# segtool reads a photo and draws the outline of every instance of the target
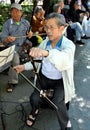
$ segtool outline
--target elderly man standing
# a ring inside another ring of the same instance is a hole
[[[20,64],[20,61],[18,51],[19,49],[26,40],[26,38],[27,37],[31,37],[33,33],[31,31],[29,32],[30,27],[30,23],[26,20],[23,18],[22,17],[23,14],[22,7],[20,4],[14,3],[11,6],[11,11],[10,9],[11,14],[11,18],[6,21],[3,25],[1,39],[4,45],[8,47],[13,45],[14,43],[15,45],[15,51],[12,63],[12,67],[13,66]],[[8,73],[8,85],[7,90],[8,92],[12,92],[14,87],[18,84],[18,74],[14,71],[13,70],[11,66]],[[22,36],[26,36],[26,37],[22,37]]]

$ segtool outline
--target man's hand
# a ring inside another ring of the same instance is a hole
[[[19,73],[25,70],[25,69],[24,65],[18,65],[12,68],[14,69],[17,73]]]
[[[13,36],[9,36],[3,40],[3,43],[7,43],[6,44],[14,42],[16,38]]]
[[[27,32],[27,37],[30,38],[33,36],[33,32],[31,31],[29,32]]]
[[[49,51],[38,48],[32,47],[34,48],[31,48],[29,55],[32,57],[36,58],[41,57],[47,57],[49,55]]]
[[[7,39],[8,42],[10,43],[15,41],[15,37],[12,36],[8,36]]]

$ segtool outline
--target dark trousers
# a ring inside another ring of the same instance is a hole
[[[58,111],[57,109],[56,112],[58,119],[61,129],[62,130],[64,130],[66,127],[68,120],[69,120],[68,115],[67,109],[64,99],[64,90],[63,81],[62,79],[58,80],[52,80],[47,78],[42,74],[40,72],[40,78],[42,82],[42,86],[40,85],[38,79],[37,82],[37,87],[41,90],[54,89],[54,94],[52,99],[51,99],[54,104],[58,107]],[[32,111],[33,117],[36,110],[36,109],[40,109],[39,108],[43,103],[44,102],[45,104],[45,98],[44,100],[41,96],[40,98],[40,93],[35,89],[33,93],[32,93],[30,97],[30,102],[32,107]]]
[[[74,34],[75,36],[75,30],[70,27],[70,24],[67,28],[67,38],[74,42],[74,38],[75,40],[74,36],[75,38]]]

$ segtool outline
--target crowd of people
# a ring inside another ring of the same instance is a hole
[[[13,58],[11,67],[9,68],[8,77],[8,83],[7,92],[13,92],[14,88],[15,88],[19,81],[18,76],[19,73],[25,70],[31,70],[33,69],[33,65],[31,61],[27,62],[23,64],[20,63],[20,58],[19,51],[22,46],[24,43],[31,44],[30,48],[28,48],[28,53],[29,57],[33,59],[37,59],[37,58],[41,60],[41,63],[35,63],[39,77],[39,79],[37,75],[35,77],[35,86],[42,91],[42,93],[47,95],[47,99],[48,97],[57,107],[56,112],[57,116],[60,126],[61,130],[72,130],[72,125],[70,121],[68,113],[69,105],[69,104],[71,100],[75,95],[74,78],[74,62],[75,48],[75,44],[84,44],[81,39],[86,39],[90,38],[86,36],[85,31],[86,30],[83,30],[82,24],[80,20],[81,16],[82,16],[89,19],[90,16],[88,10],[82,10],[79,5],[78,1],[73,0],[69,1],[69,5],[70,7],[68,11],[65,11],[64,6],[64,1],[62,0],[58,0],[56,4],[54,4],[53,8],[53,12],[52,12],[45,17],[45,10],[40,6],[36,6],[35,11],[34,9],[34,14],[30,23],[25,19],[21,16],[23,16],[22,6],[20,4],[14,3],[11,6],[10,13],[11,11],[11,18],[6,21],[3,25],[1,37],[1,39],[4,45],[8,47],[14,45],[15,43],[15,49],[14,56]],[[43,103],[48,104],[44,98],[45,97],[39,93],[36,88],[30,96],[30,102],[32,109],[26,121],[27,126],[31,126],[34,125],[36,119],[39,113],[41,107]],[[34,41],[31,39],[36,35],[34,34],[42,36],[40,38],[39,36],[40,44],[38,45],[34,45]],[[51,89],[53,92],[52,97],[49,97],[47,93],[51,93]],[[22,36],[26,36],[27,37],[22,37]],[[73,36],[72,34],[73,31]]]
[[[82,41],[82,39],[87,39],[90,37],[86,36],[84,29],[83,31],[82,23],[80,21],[80,17],[82,16],[84,16],[82,17],[87,16],[87,11],[82,11],[84,10],[78,9],[80,8],[79,5],[78,1],[76,1],[72,4],[74,5],[70,4],[70,7],[68,11],[66,12],[65,13],[64,5],[64,1],[62,0],[58,0],[58,4],[60,5],[61,9],[61,13],[65,16],[66,20],[66,21],[68,24],[67,33],[67,37],[75,43],[78,44],[84,44]]]

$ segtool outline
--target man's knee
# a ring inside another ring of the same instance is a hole
[[[12,65],[15,66],[20,64],[20,61],[18,53],[15,53],[13,58]]]

